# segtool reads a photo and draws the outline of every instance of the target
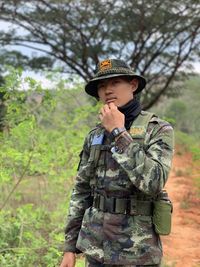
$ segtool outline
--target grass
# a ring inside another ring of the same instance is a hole
[[[178,131],[176,131],[175,134],[175,139],[177,144],[180,145],[178,150],[177,153],[179,155],[185,155],[183,154],[189,151],[192,155],[192,159],[194,164],[194,167],[193,165],[195,171],[199,172],[200,160],[200,143],[199,138],[195,138],[194,136]],[[197,191],[198,196],[200,196],[200,174],[198,175],[197,173],[197,175],[194,180],[194,181]],[[176,172],[176,176],[180,176],[187,174],[182,172],[184,171],[178,169]],[[192,170],[188,169],[187,171],[189,176],[192,175],[193,175]],[[184,204],[182,205],[185,207],[188,205]]]

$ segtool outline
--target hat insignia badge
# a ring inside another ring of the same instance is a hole
[[[112,68],[112,65],[111,60],[105,60],[101,62],[100,63],[100,70],[103,70]]]

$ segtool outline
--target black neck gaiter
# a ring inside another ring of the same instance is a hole
[[[141,105],[139,101],[140,100],[138,100],[134,98],[135,99],[133,99],[123,106],[117,109],[125,115],[125,127],[128,131],[129,130],[134,119],[138,116],[141,111]]]

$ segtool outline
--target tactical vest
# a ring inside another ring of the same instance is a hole
[[[110,150],[113,145],[114,147],[114,141],[112,144],[108,145],[104,145],[103,143],[104,135],[104,131],[106,131],[102,128],[97,128],[94,136],[92,141],[90,155],[89,160],[91,164],[91,168],[93,169],[92,180],[91,178],[90,184],[93,188],[94,187],[96,183],[94,175],[95,169],[97,166],[99,159],[101,151],[106,150]],[[143,111],[141,111],[141,112],[138,116],[133,122],[130,128],[129,133],[136,142],[141,145],[145,149],[144,141],[146,134],[149,122],[150,122],[151,118],[155,116],[154,114],[149,112]]]
[[[90,184],[93,189],[92,199],[93,207],[97,208],[105,212],[124,214],[137,215],[153,216],[153,222],[155,227],[155,231],[159,234],[166,235],[170,233],[171,229],[171,222],[172,204],[168,197],[167,192],[163,190],[154,198],[143,200],[138,200],[134,195],[130,195],[129,199],[125,198],[107,197],[100,194],[95,193],[96,184],[97,180],[95,174],[95,169],[97,166],[101,151],[106,150],[110,150],[115,144],[114,142],[109,145],[103,145],[104,133],[104,128],[97,128],[91,144],[90,161],[92,171],[91,176]],[[136,142],[146,150],[145,144],[144,142],[150,120],[156,116],[152,113],[144,111],[143,110],[133,122],[129,131],[129,133]]]

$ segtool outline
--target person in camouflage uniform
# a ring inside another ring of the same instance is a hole
[[[109,59],[98,63],[96,74],[88,83],[85,88],[88,94],[99,99],[103,104],[99,114],[101,123],[91,130],[87,136],[81,153],[77,176],[71,198],[67,224],[65,230],[65,253],[60,267],[75,267],[75,253],[84,253],[86,257],[86,266],[160,266],[162,255],[162,247],[159,235],[155,231],[152,221],[153,202],[166,183],[171,166],[173,151],[173,129],[169,123],[150,113],[141,110],[141,106],[135,95],[142,91],[146,83],[143,77],[135,74],[131,68],[123,60]]]

